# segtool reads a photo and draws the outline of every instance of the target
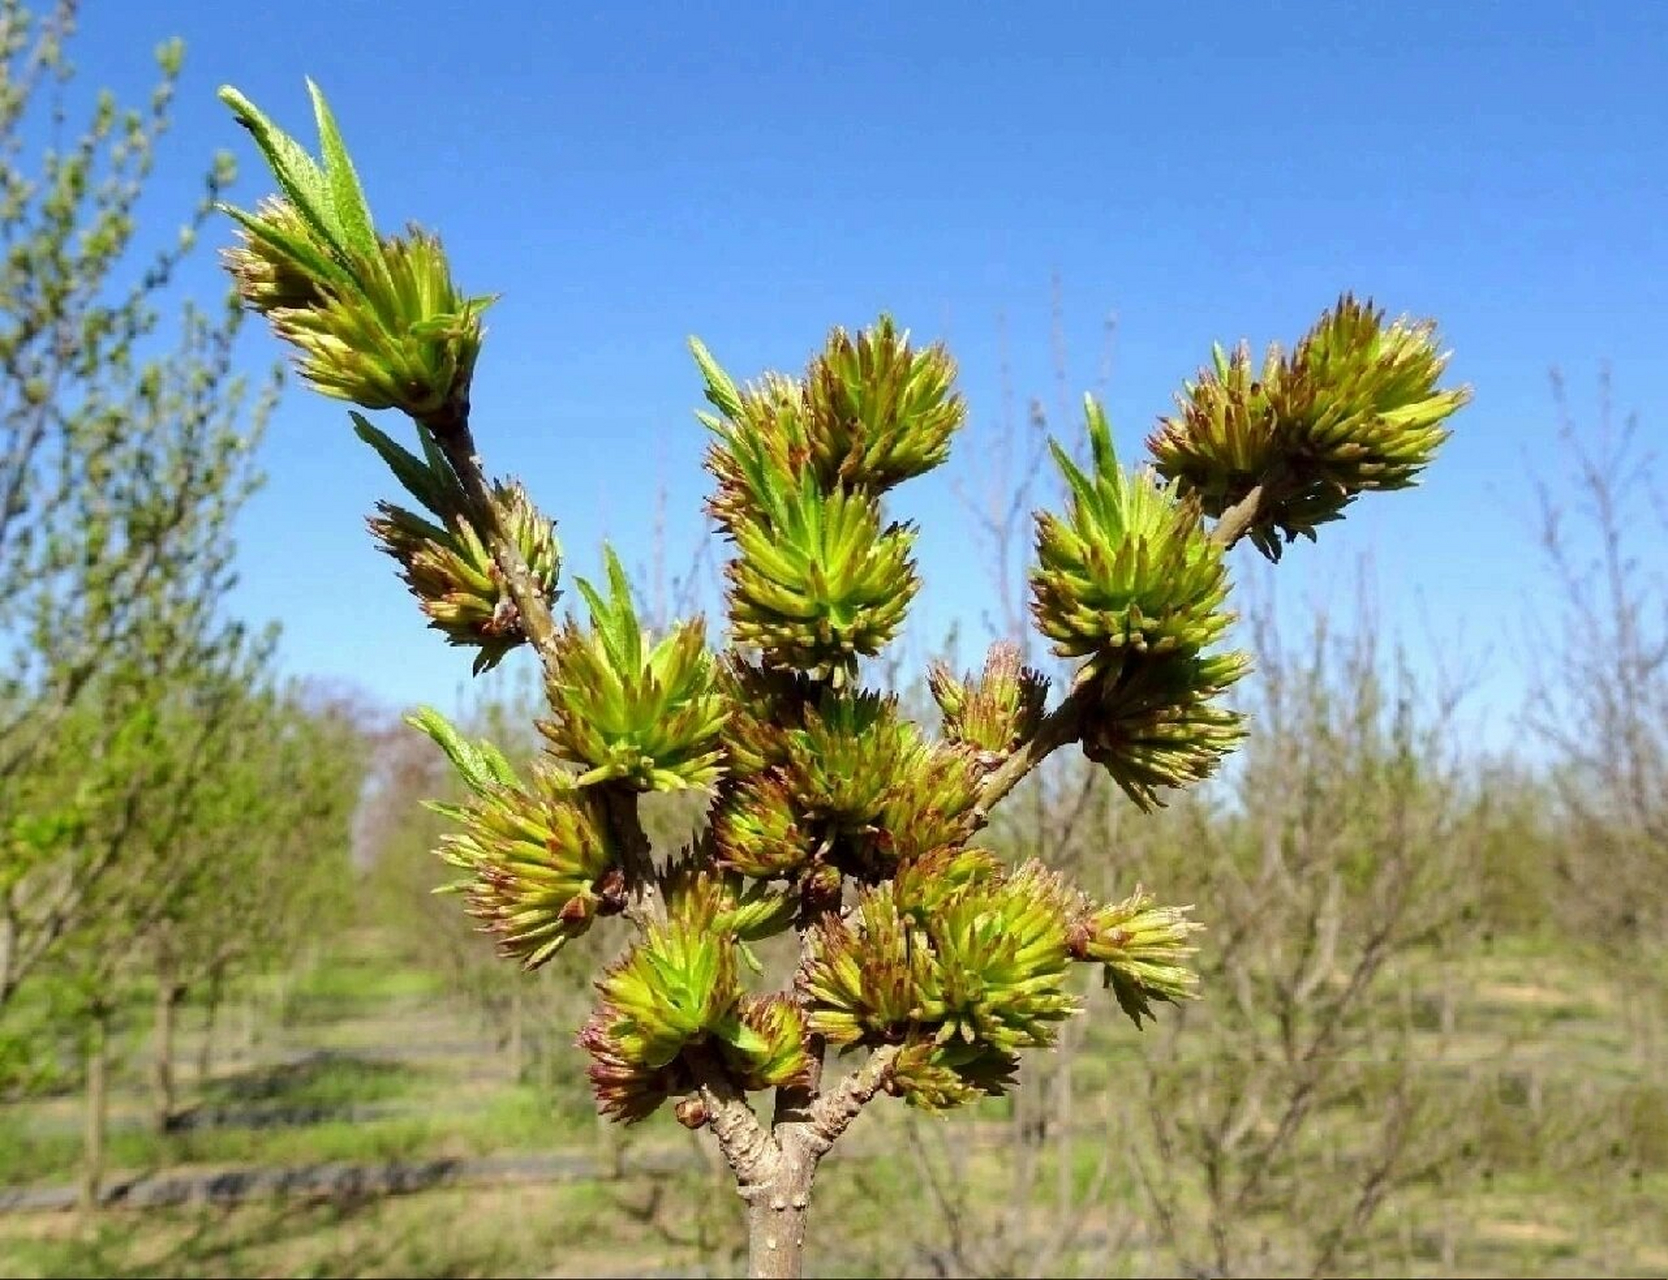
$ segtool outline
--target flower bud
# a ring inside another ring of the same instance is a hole
[[[623,569],[611,549],[606,555],[611,595],[606,601],[586,581],[578,583],[591,611],[591,629],[582,632],[571,620],[558,637],[558,674],[546,686],[554,718],[539,725],[558,755],[586,767],[578,782],[583,786],[618,778],[640,790],[671,790],[711,786],[721,776],[723,756],[720,739],[727,712],[700,620],[679,624],[650,651],[640,629]]]
[[[1032,668],[1021,666],[1019,647],[1008,642],[999,642],[991,647],[981,677],[957,681],[945,664],[934,661],[929,667],[927,684],[943,715],[945,736],[953,743],[964,744],[977,752],[981,763],[991,768],[1032,737],[1043,716],[1048,686],[1047,678]]]
[[[1437,390],[1449,358],[1437,349],[1434,324],[1400,319],[1385,327],[1384,312],[1345,294],[1305,336],[1288,359],[1271,344],[1258,375],[1253,373],[1249,349],[1242,344],[1231,357],[1215,347],[1212,366],[1182,387],[1177,415],[1162,419],[1147,443],[1161,473],[1199,500],[1206,515],[1219,516],[1261,485],[1265,491],[1249,537],[1272,560],[1299,534],[1314,540],[1316,526],[1339,518],[1359,493],[1411,486],[1449,434],[1440,424],[1471,399],[1470,389]]]
[[[1038,564],[1032,575],[1032,610],[1039,627],[1062,656],[1088,657],[1092,669],[1116,668],[1125,654],[1195,653],[1216,640],[1233,620],[1224,607],[1228,584],[1220,548],[1205,534],[1196,504],[1178,500],[1174,485],[1160,484],[1148,471],[1128,475],[1118,466],[1105,414],[1091,397],[1086,401],[1093,458],[1092,474],[1084,474],[1057,445],[1051,447],[1071,490],[1069,518],[1063,520],[1047,512],[1038,516]]]
[[[1143,1017],[1154,1017],[1150,1002],[1156,1000],[1172,1003],[1197,998],[1197,977],[1184,963],[1198,951],[1187,940],[1205,927],[1185,916],[1192,907],[1166,908],[1153,906],[1154,898],[1139,887],[1122,902],[1102,906],[1073,922],[1070,937],[1071,954],[1077,959],[1104,963],[1105,985],[1110,986],[1124,1011],[1139,1028]]]

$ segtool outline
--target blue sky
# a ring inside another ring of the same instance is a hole
[[[227,80],[311,144],[304,74],[328,92],[383,227],[415,220],[442,233],[464,289],[501,294],[475,384],[476,430],[493,470],[520,475],[558,525],[573,571],[595,573],[602,536],[647,570],[657,487],[665,485],[668,560],[683,564],[702,532],[698,380],[683,343],[697,332],[736,376],[800,366],[835,322],[856,328],[888,309],[920,339],[947,338],[960,363],[973,426],[957,458],[901,496],[897,511],[922,522],[918,645],[930,644],[956,618],[976,633],[992,587],[952,480],[984,488],[1003,415],[1003,328],[1015,404],[1039,396],[1074,443],[1081,421],[1060,421],[1050,283],[1056,272],[1071,403],[1101,381],[1107,316],[1116,313],[1107,402],[1126,459],[1215,340],[1290,341],[1344,288],[1369,295],[1392,311],[1434,316],[1476,398],[1422,489],[1363,501],[1349,520],[1279,566],[1278,591],[1293,603],[1344,598],[1361,557],[1374,561],[1381,615],[1427,655],[1494,648],[1498,669],[1478,692],[1500,734],[1519,687],[1523,622],[1544,582],[1533,556],[1526,466],[1556,473],[1547,367],[1564,366],[1579,413],[1593,408],[1600,361],[1613,362],[1618,405],[1664,421],[1660,352],[1668,306],[1668,5],[1654,3],[865,5],[448,3],[118,4],[92,2],[73,52],[84,78],[135,99],[149,87],[151,45],[171,33],[187,41],[186,76],[145,216],[164,235],[214,148],[236,150],[246,206],[268,189],[254,152],[213,94]],[[425,630],[361,519],[392,482],[350,433],[345,409],[292,385],[265,446],[270,482],[242,520],[243,613],[283,620],[287,668],[354,682],[391,703],[453,702],[468,660]],[[277,351],[252,325],[246,359],[253,372]],[[201,293],[221,286],[206,252],[187,278]]]

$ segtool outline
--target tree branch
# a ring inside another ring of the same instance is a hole
[[[973,811],[977,828],[988,824],[991,810],[1049,755],[1061,747],[1081,739],[1084,718],[1095,699],[1093,682],[1075,687],[1064,701],[1045,717],[1034,735],[984,779]],[[1225,511],[1208,536],[1225,551],[1236,544],[1253,527],[1270,486],[1258,484],[1237,504]]]
[[[555,680],[559,671],[555,622],[546,600],[516,544],[489,489],[485,471],[469,425],[467,401],[423,420],[443,451],[483,526],[482,532],[519,615],[521,627],[538,656],[547,679]]]
[[[884,1046],[874,1051],[858,1071],[847,1077],[835,1091],[818,1096],[809,1108],[808,1145],[815,1158],[821,1158],[846,1130],[862,1109],[884,1085],[899,1053],[898,1046]]]
[[[1267,483],[1261,483],[1251,489],[1245,498],[1223,512],[1210,534],[1211,539],[1225,550],[1229,549],[1245,535],[1256,521],[1268,488]]]
[[[683,1058],[696,1077],[700,1097],[708,1112],[709,1123],[724,1156],[736,1177],[739,1193],[750,1201],[777,1175],[783,1158],[781,1149],[758,1119],[744,1095],[721,1065],[703,1047],[685,1050]]]

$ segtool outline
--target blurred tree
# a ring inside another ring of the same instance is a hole
[[[171,298],[175,270],[196,239],[197,228],[234,175],[230,157],[218,155],[175,243],[142,253],[135,243],[135,211],[167,123],[184,50],[176,39],[158,46],[159,82],[146,108],[122,108],[108,91],[99,93],[74,143],[29,157],[33,146],[62,132],[74,70],[65,53],[78,16],[74,0],[62,0],[38,19],[13,0],[0,0],[0,308],[0,582],[0,644],[6,656],[0,671],[0,1008],[4,1008],[71,932],[128,849],[123,818],[147,783],[143,746],[162,690],[245,644],[240,627],[222,617],[222,605],[232,581],[230,523],[257,481],[252,453],[277,393],[277,378],[255,397],[229,367],[241,316],[231,299],[211,313]],[[67,758],[76,760],[77,786],[67,796],[52,778]],[[171,344],[160,317],[166,305],[178,306]],[[87,823],[110,835],[95,841],[73,838]],[[43,785],[58,807],[39,807]],[[73,717],[86,702],[105,708]]]

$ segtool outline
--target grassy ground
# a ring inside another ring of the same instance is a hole
[[[729,1272],[741,1256],[739,1208],[721,1170],[696,1158],[702,1145],[659,1117],[631,1135],[601,1128],[581,1106],[558,1111],[538,1088],[512,1079],[506,1054],[423,973],[404,967],[376,934],[355,935],[290,991],[282,1021],[265,1025],[182,1100],[189,1106],[294,1113],[304,1122],[155,1134],[143,1128],[142,1059],[120,1081],[115,1114],[133,1121],[110,1135],[112,1177],[241,1167],[431,1159],[514,1152],[585,1151],[610,1161],[623,1149],[678,1154],[694,1162],[684,1172],[632,1173],[587,1182],[438,1188],[409,1195],[106,1212],[90,1232],[69,1212],[0,1215],[0,1272],[15,1275],[561,1275]],[[1441,1180],[1408,1186],[1375,1225],[1384,1270],[1422,1274],[1668,1274],[1668,1100],[1621,1026],[1620,994],[1528,946],[1495,948],[1467,965],[1470,996],[1433,1072],[1497,1071],[1502,1061],[1534,1080],[1534,1096],[1498,1096],[1495,1145]],[[1132,1164],[1101,1159],[1125,1131],[1084,1129],[1044,1153],[1029,1188],[1016,1187],[1008,1130],[994,1102],[975,1115],[927,1122],[884,1103],[863,1116],[819,1180],[810,1267],[816,1274],[930,1273],[934,1265],[969,1271],[1025,1249],[989,1238],[1020,1198],[1096,1194],[1079,1215],[1077,1243],[1053,1260],[1061,1274],[1145,1274],[1164,1267],[1146,1228]],[[68,1184],[79,1156],[75,1098],[37,1099],[0,1109],[0,1185]],[[1123,1087],[1138,1063],[1132,1034],[1105,1015],[1074,1076],[1083,1121]],[[1617,1109],[1611,1148],[1555,1129],[1563,1099],[1600,1097]],[[966,1199],[951,1204],[930,1189],[933,1151],[957,1153]],[[955,1215],[978,1248],[943,1261]],[[1548,1159],[1546,1148],[1562,1144],[1570,1159]],[[379,1107],[371,1119],[345,1113]]]

